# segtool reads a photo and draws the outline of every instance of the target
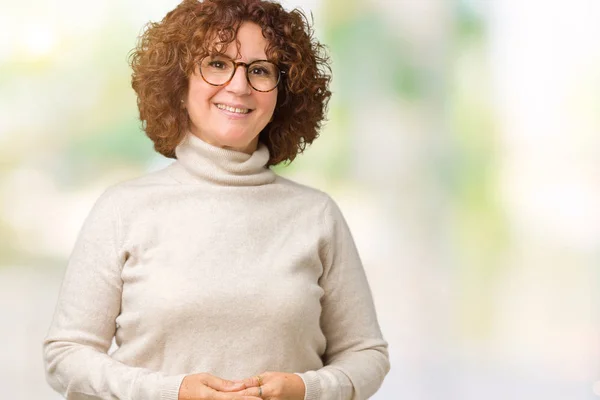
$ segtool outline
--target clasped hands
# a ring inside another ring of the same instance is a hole
[[[178,400],[304,400],[305,386],[303,381],[298,375],[280,372],[265,372],[257,376],[235,381],[219,378],[207,373],[203,373],[188,375],[184,378],[180,387]]]

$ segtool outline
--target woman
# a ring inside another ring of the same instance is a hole
[[[177,160],[165,169],[110,187],[98,200],[84,224],[69,261],[52,325],[43,345],[49,385],[69,399],[194,400],[222,399],[273,400],[366,399],[378,389],[389,369],[387,346],[380,332],[367,280],[347,225],[336,204],[326,194],[279,177],[269,167],[285,160],[291,160],[316,138],[330,94],[327,59],[300,11],[287,12],[278,4],[260,0],[185,0],[159,23],[150,24],[132,55],[133,80],[144,130],[160,153]],[[117,350],[107,355],[114,336]]]

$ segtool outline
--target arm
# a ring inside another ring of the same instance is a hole
[[[120,311],[122,286],[121,271],[125,258],[120,251],[120,220],[109,190],[100,197],[89,214],[80,232],[68,264],[51,327],[44,343],[44,359],[47,381],[57,391],[70,400],[114,399],[141,400],[176,400],[183,376],[168,376],[142,368],[131,367],[112,359],[107,353],[116,329],[115,320]]]
[[[390,368],[386,342],[383,338],[379,327],[369,285],[353,239],[343,216],[333,200],[328,199],[323,218],[330,238],[324,249],[324,271],[319,283],[324,290],[322,302],[321,326],[328,343],[323,358],[325,366],[317,371],[309,371],[298,375],[303,379],[306,387],[305,400],[363,400],[371,396],[377,391]]]

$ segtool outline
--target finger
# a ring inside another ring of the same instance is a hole
[[[267,394],[265,390],[265,386],[260,386],[256,387],[251,387],[235,393],[242,395],[243,396],[250,396],[257,397],[262,399],[266,398]]]
[[[261,375],[257,375],[252,377],[246,378],[240,381],[234,381],[237,382],[241,382],[243,383],[245,388],[251,388],[260,386],[265,383],[264,382],[264,377]]]
[[[264,400],[264,399],[250,395],[244,395],[239,392],[235,392],[227,393],[218,391],[208,387],[205,388],[210,392],[205,393],[202,398],[208,400]]]
[[[218,391],[227,392],[238,391],[243,389],[246,387],[242,384],[244,383],[236,382],[220,378],[210,375],[206,375],[203,379],[203,383],[207,386]]]
[[[243,395],[235,393],[229,393],[215,392],[211,398],[209,399],[214,400],[265,400],[261,398],[249,395]]]

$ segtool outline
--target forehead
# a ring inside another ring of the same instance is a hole
[[[217,44],[214,40],[211,49],[211,53],[222,53],[234,59],[249,60],[266,58],[266,53],[269,46],[269,41],[263,36],[261,27],[252,22],[244,22],[239,26],[235,40],[227,44]]]

